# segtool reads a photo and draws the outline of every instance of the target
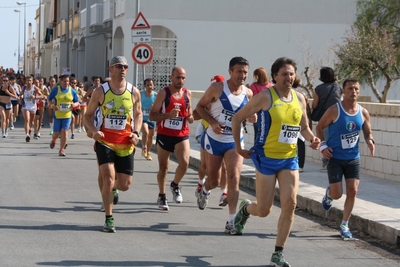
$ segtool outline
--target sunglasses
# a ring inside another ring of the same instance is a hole
[[[10,80],[6,79],[1,80],[7,82]]]
[[[130,67],[128,65],[118,64],[113,65],[119,69],[127,69]]]

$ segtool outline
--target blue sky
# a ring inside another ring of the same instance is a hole
[[[9,0],[2,0],[0,3],[0,10],[1,34],[0,49],[1,53],[0,60],[0,66],[17,69],[18,42],[19,24],[18,20],[20,16],[20,53],[22,58],[24,45],[23,46],[24,36],[24,5],[17,5],[17,1]],[[34,32],[36,37],[35,19],[36,11],[39,6],[39,0],[26,0],[21,2],[26,3],[26,39],[28,39],[28,24],[32,22],[32,32]],[[15,9],[21,11],[20,15],[16,12],[14,12]],[[13,56],[15,52],[17,56]]]

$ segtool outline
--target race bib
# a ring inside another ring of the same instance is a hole
[[[289,144],[297,144],[297,140],[300,133],[301,127],[299,126],[295,126],[283,124],[281,127],[281,128],[278,141],[282,143]]]
[[[125,115],[112,115],[108,114],[105,119],[105,127],[106,129],[119,130],[124,130],[126,127],[127,120],[127,116]]]
[[[60,104],[59,106],[59,110],[62,111],[69,111],[70,109],[70,104]]]
[[[183,127],[183,117],[176,117],[178,118],[174,118],[166,119],[164,123],[164,126],[167,128],[175,130],[181,130]]]
[[[341,140],[341,143],[342,149],[350,149],[354,147],[357,143],[359,138],[359,132],[355,132],[348,134],[344,134],[340,136]]]
[[[150,109],[143,109],[143,116],[144,116],[148,117],[150,113]]]
[[[232,135],[232,119],[235,114],[235,112],[224,109],[221,112],[221,114],[219,116],[218,122],[224,125],[223,130],[223,134],[230,135]]]

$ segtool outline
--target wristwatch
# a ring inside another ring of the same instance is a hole
[[[133,131],[133,133],[137,135],[138,139],[140,136],[140,135],[138,131]]]

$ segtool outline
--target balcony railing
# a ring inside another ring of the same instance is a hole
[[[103,4],[101,3],[97,3],[91,6],[90,24],[90,26],[101,25],[103,24]]]

